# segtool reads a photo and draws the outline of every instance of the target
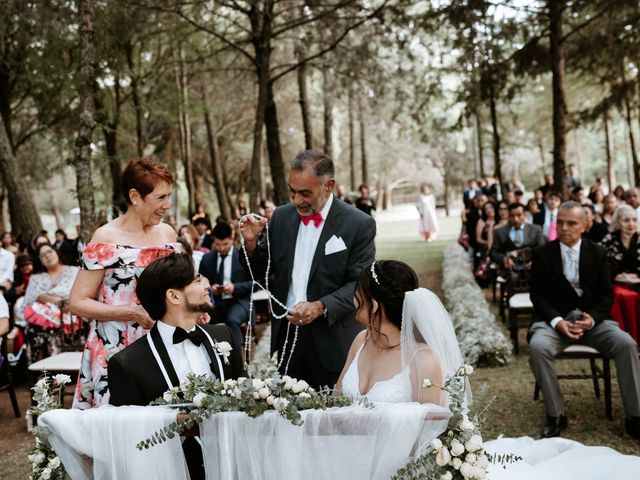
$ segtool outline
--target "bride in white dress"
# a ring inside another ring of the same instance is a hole
[[[443,405],[447,404],[447,397],[438,388],[422,389],[422,381],[427,378],[438,386],[464,362],[462,357],[450,318],[437,296],[428,290],[420,288],[416,273],[405,263],[391,260],[375,262],[362,272],[357,284],[354,301],[356,309],[356,321],[368,327],[354,339],[343,370],[336,386],[345,395],[355,398],[363,397],[376,402],[416,402]]]

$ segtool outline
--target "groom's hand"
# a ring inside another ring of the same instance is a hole
[[[295,305],[287,316],[287,320],[292,324],[296,326],[301,326],[308,325],[323,314],[324,310],[324,305],[321,301],[309,302],[300,302]]]

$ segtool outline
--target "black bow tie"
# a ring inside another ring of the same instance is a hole
[[[177,344],[182,342],[187,339],[191,341],[194,345],[199,346],[203,343],[204,339],[204,334],[200,328],[195,328],[193,331],[189,332],[179,327],[177,327],[174,332],[173,337],[173,344]]]

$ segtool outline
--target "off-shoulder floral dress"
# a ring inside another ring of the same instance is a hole
[[[99,290],[98,300],[109,305],[134,305],[139,303],[135,291],[137,280],[144,268],[158,258],[181,251],[181,244],[169,244],[164,247],[137,247],[104,243],[89,243],[82,251],[82,268],[89,270],[104,270],[104,278]],[[74,408],[86,409],[103,405],[109,402],[107,363],[111,357],[147,333],[138,322],[104,321],[92,320],[88,337],[84,350],[73,404]]]

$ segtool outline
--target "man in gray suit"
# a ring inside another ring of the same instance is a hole
[[[533,251],[533,255],[530,296],[534,307],[534,319],[529,333],[530,362],[534,375],[542,391],[547,414],[547,423],[542,432],[543,437],[558,436],[567,425],[567,419],[554,366],[555,356],[568,346],[575,343],[591,346],[606,356],[615,360],[619,385],[626,415],[626,431],[633,439],[640,440],[640,363],[636,344],[629,334],[621,330],[618,324],[608,317],[613,297],[611,280],[606,250],[600,246],[581,236],[585,229],[585,211],[579,203],[570,200],[560,206],[557,219],[558,239]]]
[[[334,198],[335,175],[333,161],[321,151],[308,150],[298,154],[291,164],[288,183],[292,202],[276,209],[269,225],[268,233],[271,255],[270,288],[274,296],[288,308],[288,315],[281,320],[272,319],[272,349],[279,352],[282,373],[288,364],[287,375],[305,380],[314,387],[334,386],[345,362],[349,348],[354,338],[362,328],[355,322],[355,310],[353,302],[355,282],[363,269],[375,260],[375,222],[370,216]],[[264,278],[267,264],[267,238],[259,239],[265,227],[266,219],[257,219],[250,214],[241,221],[240,231],[243,236],[255,278]],[[274,315],[283,315],[284,309],[273,302]],[[294,326],[299,328],[296,346],[292,349]]]
[[[514,251],[523,249],[528,247],[533,248],[544,244],[544,239],[540,226],[525,223],[524,206],[519,203],[513,203],[508,206],[509,212],[509,224],[499,228],[494,233],[494,239],[491,254],[492,260],[504,270],[513,272],[518,266],[513,258],[507,253]]]

